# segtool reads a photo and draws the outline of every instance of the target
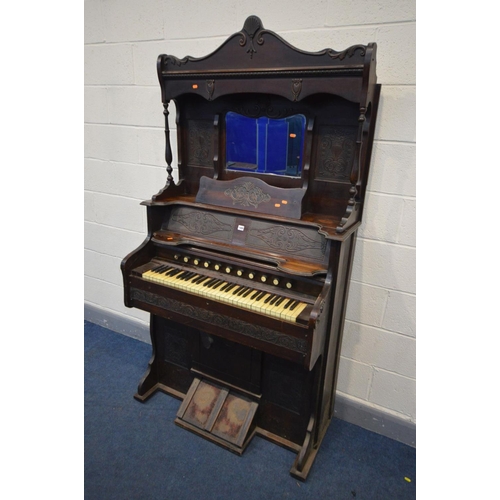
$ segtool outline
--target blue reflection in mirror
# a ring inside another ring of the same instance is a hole
[[[263,173],[291,176],[301,176],[306,119],[305,116],[300,114],[280,119],[274,119],[266,117],[251,118],[229,111],[226,115],[226,166],[228,170]]]

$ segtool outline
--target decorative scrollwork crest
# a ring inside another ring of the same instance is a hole
[[[336,59],[343,60],[346,56],[348,57],[352,57],[356,51],[356,50],[360,50],[361,51],[360,55],[364,57],[366,50],[366,46],[364,45],[354,45],[340,52],[336,52],[336,51],[332,49],[327,49],[327,53],[332,59]]]
[[[270,201],[271,197],[269,194],[265,193],[261,189],[251,182],[245,182],[232,188],[229,188],[224,191],[224,194],[233,200],[233,205],[238,204],[248,207],[250,205],[257,208],[259,204]]]
[[[241,37],[239,42],[240,46],[244,47],[247,42],[247,38],[250,38],[250,45],[246,52],[250,54],[250,58],[253,58],[253,54],[257,52],[254,45],[254,39],[256,35],[259,31],[263,30],[263,26],[261,20],[256,16],[249,16],[246,20],[242,30],[239,34]],[[261,35],[256,40],[259,45],[263,45],[264,41]]]
[[[185,58],[180,59],[175,56],[171,55],[167,55],[163,57],[163,61],[166,66],[169,62],[170,63],[177,66],[181,66],[182,64],[186,64],[190,58],[189,56],[183,57]]]

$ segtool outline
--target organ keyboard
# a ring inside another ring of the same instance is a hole
[[[147,269],[140,275],[143,279],[159,283],[164,286],[185,291],[192,294],[213,299],[218,302],[229,304],[240,309],[244,309],[291,322],[296,322],[300,314],[308,305],[307,298],[291,298],[287,295],[269,289],[269,291],[222,277],[214,277],[205,273],[199,273],[195,271],[188,271],[178,267],[158,263],[151,268],[148,264]]]
[[[125,305],[149,311],[153,357],[134,397],[143,403],[159,390],[182,400],[175,423],[236,453],[241,454],[257,434],[298,453],[290,474],[305,481],[334,412],[335,392],[350,274],[358,226],[361,222],[380,90],[375,73],[376,44],[355,45],[341,52],[329,49],[314,54],[298,50],[264,27],[259,18],[250,15],[243,28],[208,57],[199,58],[159,55],[157,67],[165,116],[167,179],[164,188],[143,204],[147,209],[148,233],[143,243],[122,261]],[[172,155],[168,125],[169,103],[175,100],[178,144],[178,184],[173,181]]]

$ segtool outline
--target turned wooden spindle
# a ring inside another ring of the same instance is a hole
[[[163,105],[164,109],[163,113],[165,118],[165,141],[166,145],[165,154],[165,158],[167,165],[167,183],[171,183],[174,180],[172,174],[173,169],[171,164],[172,162],[172,152],[170,142],[170,134],[168,121],[168,117],[169,113],[168,108],[169,101],[166,101]]]

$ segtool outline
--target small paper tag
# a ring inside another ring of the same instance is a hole
[[[238,231],[244,231],[245,227],[244,225],[238,225],[237,228]]]

